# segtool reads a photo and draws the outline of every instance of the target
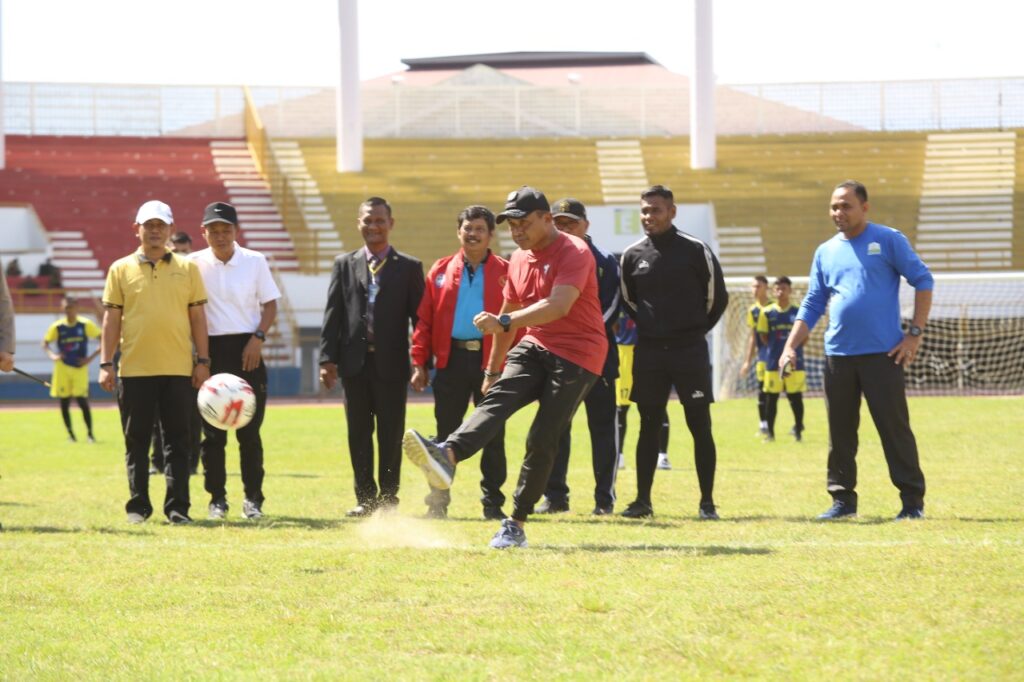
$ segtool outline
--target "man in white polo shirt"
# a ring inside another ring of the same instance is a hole
[[[244,490],[243,517],[258,520],[263,516],[263,448],[259,430],[264,417],[267,395],[267,373],[261,352],[267,333],[277,314],[277,300],[281,295],[273,279],[265,255],[236,244],[238,230],[236,209],[228,203],[215,202],[206,207],[202,225],[204,237],[210,247],[189,255],[200,271],[208,293],[207,314],[212,374],[229,373],[241,377],[251,385],[256,395],[256,412],[251,422],[237,431],[240,454],[240,466]],[[228,433],[204,422],[201,452],[206,490],[210,493],[209,519],[224,519],[227,514],[225,451]]]

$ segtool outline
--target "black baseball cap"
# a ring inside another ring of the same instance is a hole
[[[238,226],[237,214],[234,206],[225,202],[215,202],[208,205],[205,209],[202,224],[204,227],[210,224],[218,222],[222,222]]]
[[[172,236],[171,242],[176,244],[187,243],[191,244],[192,240],[189,234],[183,231],[179,231]]]
[[[550,206],[544,194],[537,189],[527,186],[523,186],[519,189],[509,193],[505,203],[504,211],[496,217],[496,222],[500,223],[509,218],[517,219],[522,218],[534,211],[550,211]]]
[[[566,198],[556,201],[552,206],[553,217],[566,216],[578,220],[586,220],[586,209],[583,203],[574,198]]]

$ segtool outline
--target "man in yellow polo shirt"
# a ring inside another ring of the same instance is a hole
[[[99,382],[106,391],[114,391],[113,356],[119,345],[121,352],[117,393],[125,439],[130,498],[126,505],[127,519],[131,524],[144,522],[153,512],[148,489],[148,453],[155,411],[159,409],[161,427],[167,448],[165,514],[172,525],[189,524],[189,418],[194,392],[209,376],[208,338],[205,313],[206,293],[201,275],[193,262],[165,248],[174,220],[169,206],[156,200],[146,202],[139,210],[133,225],[141,247],[130,255],[113,262],[108,272],[103,298],[104,311]],[[193,344],[198,357],[193,363]]]

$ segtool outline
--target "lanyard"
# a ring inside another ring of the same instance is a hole
[[[376,281],[378,273],[386,266],[388,260],[385,256],[378,264],[375,269],[368,261],[368,266],[369,272],[372,278]]]

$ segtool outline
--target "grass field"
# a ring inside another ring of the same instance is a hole
[[[271,407],[265,424],[267,519],[257,525],[239,519],[242,497],[235,450],[229,451],[231,520],[170,528],[158,515],[140,527],[123,522],[127,486],[115,411],[96,410],[98,444],[67,444],[57,409],[0,412],[0,679],[226,679],[248,677],[350,679],[674,679],[699,677],[801,679],[1023,679],[1024,621],[1024,400],[917,398],[910,407],[928,482],[927,521],[893,523],[899,497],[889,482],[876,434],[865,411],[860,454],[860,519],[826,525],[809,520],[830,504],[824,489],[826,440],[822,401],[809,400],[806,442],[763,445],[755,438],[755,408],[749,400],[728,401],[713,407],[719,460],[716,495],[723,522],[697,522],[697,490],[689,439],[678,403],[670,407],[672,472],[657,472],[653,502],[657,516],[648,523],[589,516],[593,503],[586,420],[577,418],[570,476],[573,512],[528,524],[529,549],[498,552],[486,548],[497,523],[479,520],[477,460],[460,467],[449,521],[420,520],[426,486],[418,471],[406,465],[398,515],[356,522],[343,516],[354,503],[340,406]],[[531,408],[509,423],[510,480],[515,481]],[[407,425],[432,433],[432,407],[411,404]],[[207,500],[200,476],[192,480],[193,517],[204,520]],[[619,509],[633,498],[632,465],[619,478]],[[788,406],[780,407],[780,433],[791,426]],[[151,481],[155,504],[162,500],[162,480]],[[636,442],[635,410],[629,438]]]

